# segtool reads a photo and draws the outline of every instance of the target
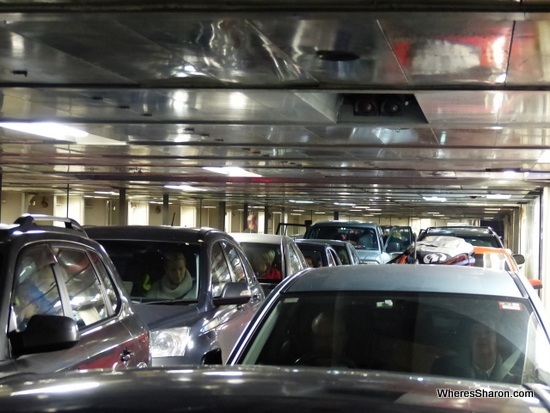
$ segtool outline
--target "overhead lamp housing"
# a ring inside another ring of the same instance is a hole
[[[410,94],[371,94],[345,94],[341,96],[341,105],[338,114],[338,123],[365,123],[374,124],[382,126],[388,126],[424,124],[428,123],[427,119],[423,113],[414,95]]]

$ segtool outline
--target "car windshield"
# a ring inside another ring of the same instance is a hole
[[[304,293],[286,296],[273,308],[237,363],[245,364],[326,366],[381,370],[421,374],[433,374],[461,378],[477,377],[472,363],[477,360],[489,374],[488,380],[513,383],[539,382],[550,384],[550,346],[547,336],[529,302],[522,299],[427,293],[341,293]],[[477,359],[481,359],[486,363],[492,357],[488,366]],[[481,338],[476,335],[480,331]]]
[[[191,301],[196,301],[198,296],[200,265],[200,246],[185,243],[115,240],[100,240],[114,263],[133,301],[146,302],[170,301],[174,300]]]
[[[318,239],[323,239],[342,240],[351,242],[355,247],[356,249],[379,250],[378,238],[374,228],[367,228],[344,226],[339,227],[337,226],[317,226],[319,227],[311,226],[307,238]]]

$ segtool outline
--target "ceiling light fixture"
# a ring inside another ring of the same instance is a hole
[[[313,204],[314,202],[315,201],[305,200],[289,200],[288,202],[292,203],[305,204]]]
[[[432,196],[430,197],[423,197],[423,200],[427,201],[440,202],[446,202],[447,199],[443,197]]]
[[[238,167],[203,167],[203,169],[216,173],[223,174],[232,177],[261,177],[261,175],[247,171],[245,169]]]
[[[496,199],[501,200],[510,199],[512,195],[508,194],[487,194],[486,197],[488,199]]]
[[[119,193],[114,191],[94,191],[94,194],[108,195],[112,195],[116,196],[120,194]]]
[[[181,185],[165,185],[164,188],[170,189],[174,189],[188,192],[197,191],[204,191],[207,189],[195,187],[189,185],[183,184]]]
[[[5,122],[0,124],[0,126],[4,128],[49,138],[63,140],[69,138],[83,138],[89,135],[87,132],[69,126],[51,122],[34,122],[30,123],[26,122]]]

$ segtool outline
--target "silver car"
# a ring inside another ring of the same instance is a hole
[[[342,240],[351,242],[357,250],[361,263],[366,264],[385,264],[392,258],[386,251],[382,235],[382,229],[378,224],[370,222],[335,220],[328,221],[319,221],[312,224],[307,230],[304,236],[307,239],[323,239]]]
[[[242,247],[266,293],[268,293],[282,280],[308,267],[307,263],[304,256],[294,240],[290,237],[284,235],[253,233],[231,233],[231,235]],[[270,268],[272,269],[269,275],[264,272],[260,268],[267,259]]]

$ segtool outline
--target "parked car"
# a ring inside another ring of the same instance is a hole
[[[512,272],[473,267],[433,265],[393,265],[371,266],[358,265],[312,268],[283,281],[273,292],[244,332],[228,360],[228,365],[268,365],[291,366],[302,365],[398,372],[426,377],[433,375],[471,380],[519,384],[540,383],[548,386],[550,382],[550,349],[548,317],[538,296],[526,279]],[[491,375],[482,379],[477,370],[485,373],[486,368]]]
[[[342,265],[356,265],[361,263],[359,256],[355,247],[351,242],[347,241],[334,240],[322,239],[307,239],[308,242],[318,242],[325,243],[331,246],[337,253]]]
[[[384,243],[382,239],[382,230],[378,224],[358,221],[331,220],[327,221],[318,221],[309,226],[304,236],[307,239],[328,239],[350,241],[356,249],[362,264],[385,264],[392,258],[385,250]]]
[[[205,413],[236,412],[263,413],[313,413],[324,412],[339,413],[366,412],[449,413],[453,412],[484,413],[508,412],[521,413],[548,413],[549,388],[540,385],[531,387],[515,385],[493,384],[489,387],[474,381],[404,374],[304,367],[284,368],[273,366],[196,366],[183,369],[143,369],[118,373],[82,372],[69,374],[13,376],[0,381],[0,413],[86,413],[103,411],[116,413],[197,412]]]
[[[135,312],[112,262],[102,247],[88,237],[76,220],[42,215],[24,215],[10,225],[0,224],[0,267],[1,275],[0,318],[3,322],[4,333],[0,335],[0,374],[10,374],[16,372],[49,372],[65,370],[104,368],[120,370],[126,368],[145,367],[150,364],[149,341],[149,332],[145,323]],[[65,227],[54,226],[61,221]]]
[[[208,228],[190,228],[159,226],[107,226],[87,228],[88,235],[103,245],[111,257],[127,287],[136,308],[151,328],[152,366],[168,366],[203,363],[206,352],[220,361],[225,360],[238,337],[264,299],[264,293],[238,243],[224,231]],[[172,286],[170,266],[175,266],[181,276],[177,287]]]
[[[290,237],[282,235],[253,233],[231,233],[231,236],[240,244],[253,268],[257,278],[267,294],[282,280],[308,267],[305,258],[293,239]]]
[[[329,266],[342,265],[342,263],[337,252],[329,243],[322,240],[317,240],[297,239],[295,241],[298,246],[307,260],[311,260],[311,265],[308,261],[309,266],[314,267]]]

